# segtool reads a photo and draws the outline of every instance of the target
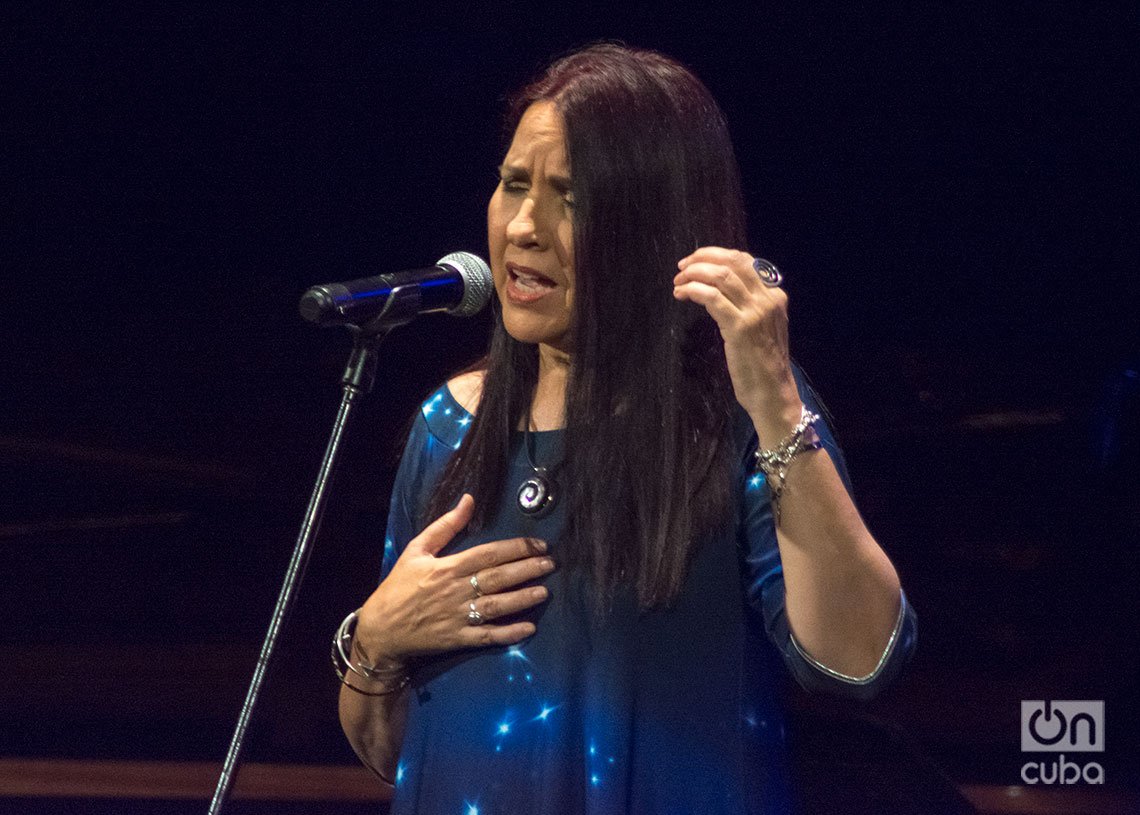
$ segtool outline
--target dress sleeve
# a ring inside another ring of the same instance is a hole
[[[386,577],[409,541],[421,531],[421,518],[427,500],[446,462],[460,445],[471,419],[470,415],[457,403],[444,384],[421,404],[409,433],[395,478],[390,500],[381,571],[381,581]]]
[[[860,677],[847,676],[822,665],[803,650],[792,635],[785,611],[785,589],[768,486],[762,473],[753,471],[750,453],[745,462],[740,541],[744,556],[745,591],[748,602],[762,617],[767,636],[781,653],[788,668],[799,684],[809,691],[862,700],[871,699],[895,679],[912,654],[917,641],[916,617],[904,594],[900,595],[900,610],[889,642],[876,667],[870,674]],[[843,455],[827,422],[822,420],[815,425],[821,441],[849,492],[851,487]],[[825,415],[814,393],[797,367],[795,371],[801,399],[809,410]]]
[[[423,498],[427,472],[430,462],[430,449],[433,439],[423,413],[417,413],[396,473],[396,479],[392,486],[392,497],[388,505],[388,526],[384,534],[384,559],[380,567],[380,579],[387,577],[404,548],[419,532],[419,504]]]

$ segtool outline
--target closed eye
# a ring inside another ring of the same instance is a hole
[[[531,185],[530,175],[525,171],[514,168],[500,167],[497,175],[499,183],[505,193],[519,194],[529,192]],[[561,196],[565,206],[572,209],[574,205],[573,195],[568,178],[561,176],[550,176],[547,180],[548,184]]]
[[[505,192],[517,192],[524,191],[529,188],[529,175],[516,169],[503,166],[498,169],[497,175],[499,182]]]

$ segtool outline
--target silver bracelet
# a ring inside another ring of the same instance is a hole
[[[789,436],[776,447],[768,450],[757,449],[755,453],[755,466],[765,475],[769,488],[775,521],[778,527],[780,520],[780,507],[779,500],[785,487],[789,467],[795,458],[806,451],[818,449],[823,445],[813,424],[820,419],[820,415],[810,411],[806,406],[802,406],[800,420]]]
[[[367,692],[347,682],[347,674],[344,668],[370,681],[379,681],[386,682],[392,679],[391,674],[381,671],[374,666],[353,662],[350,656],[357,622],[359,618],[359,609],[349,614],[342,622],[333,638],[332,658],[334,669],[340,681],[351,689],[364,695],[377,696],[386,695],[400,691],[410,683],[410,677],[406,674],[401,675],[395,685],[380,692]]]

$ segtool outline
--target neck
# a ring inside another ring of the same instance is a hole
[[[567,384],[570,370],[571,358],[569,354],[544,344],[539,344],[539,366],[538,379],[531,406],[530,419],[532,429],[541,431],[562,428],[564,424],[564,408]]]

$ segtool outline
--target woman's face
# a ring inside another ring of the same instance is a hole
[[[507,332],[519,342],[547,344],[562,352],[570,353],[569,335],[574,287],[572,244],[573,202],[562,120],[553,103],[543,101],[529,107],[521,119],[500,169],[500,181],[488,205],[488,237],[491,269]]]

